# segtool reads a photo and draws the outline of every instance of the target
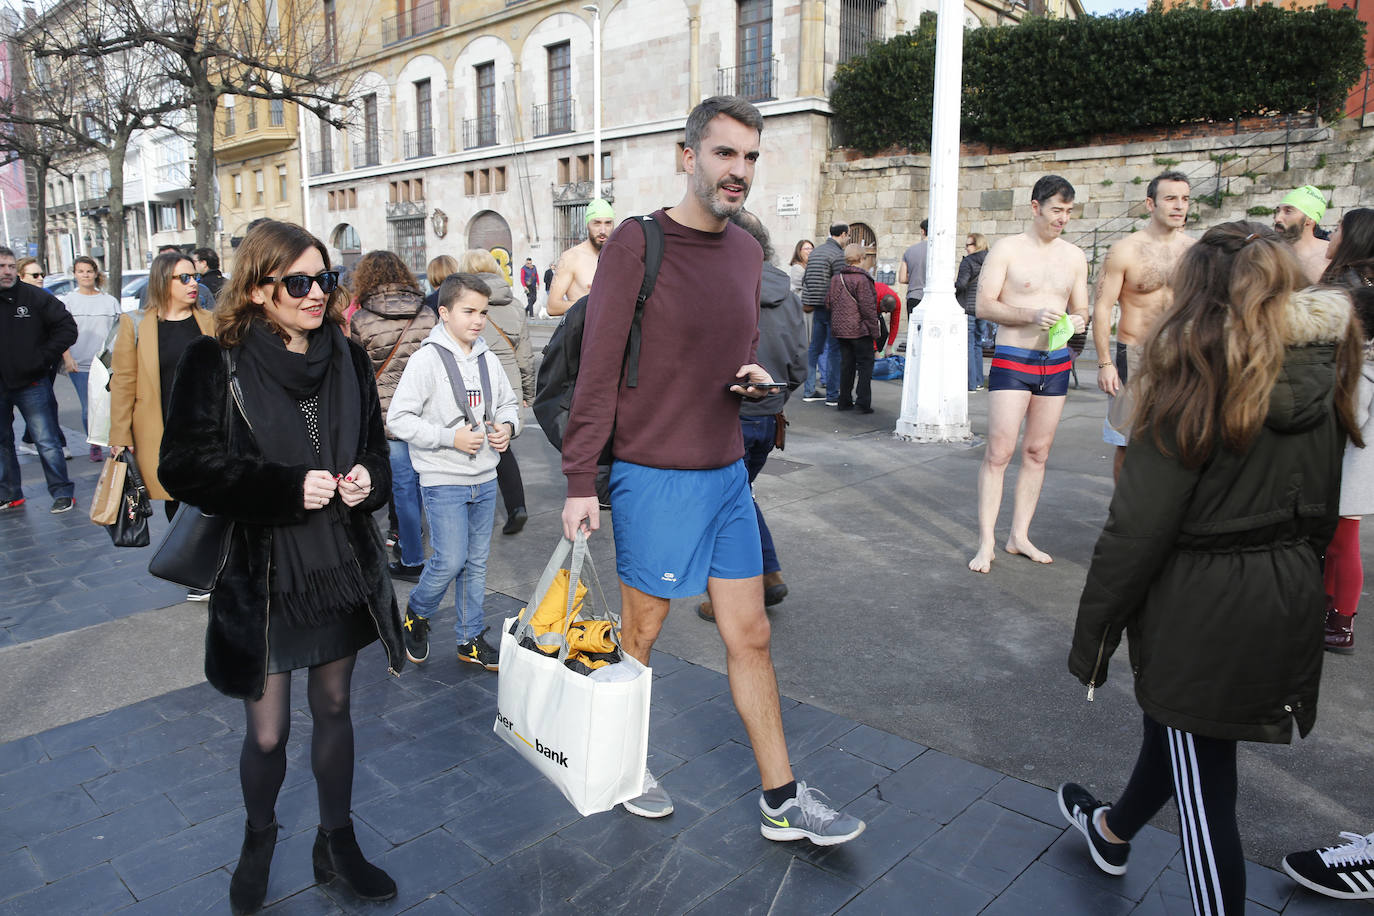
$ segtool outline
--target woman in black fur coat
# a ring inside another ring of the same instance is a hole
[[[365,860],[356,842],[350,816],[354,750],[350,708],[350,681],[358,650],[381,638],[393,675],[404,665],[398,615],[382,542],[370,513],[385,503],[391,475],[379,404],[368,356],[342,334],[342,298],[323,243],[298,226],[272,221],[255,227],[244,240],[216,311],[216,339],[203,338],[189,347],[179,365],[161,450],[160,478],[175,498],[236,521],[228,562],[210,600],[206,648],[206,677],[220,692],[245,701],[247,728],[239,765],[247,816],[242,853],[230,886],[233,911],[251,914],[262,907],[278,828],[274,805],[285,775],[292,670],[308,668],[308,696],[313,722],[311,761],[318,789],[320,825],[314,849],[315,878],[323,884],[337,876],[357,897],[380,900],[394,897],[397,886],[385,872]]]

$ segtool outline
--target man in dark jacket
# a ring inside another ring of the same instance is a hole
[[[780,447],[786,422],[782,411],[789,396],[804,380],[806,371],[807,341],[801,300],[791,291],[789,275],[771,263],[775,253],[767,230],[753,213],[741,209],[730,220],[753,235],[763,249],[760,311],[758,323],[759,338],[756,358],[774,380],[787,382],[788,388],[756,400],[741,399],[740,415],[748,480],[751,486],[775,446]],[[769,529],[755,498],[754,506],[758,520],[763,558],[764,603],[767,607],[780,603],[788,593]],[[714,612],[709,600],[698,605],[698,616],[714,622]]]
[[[808,374],[803,386],[803,401],[818,401],[816,376],[819,367],[822,385],[826,388],[825,402],[833,405],[837,403],[838,345],[830,333],[830,310],[825,306],[832,275],[845,264],[844,247],[849,242],[849,226],[837,223],[830,227],[830,238],[813,250],[807,261],[802,283],[802,303],[812,313],[812,332],[808,353]]]
[[[36,443],[52,503],[52,513],[68,512],[74,505],[74,485],[67,476],[48,367],[60,363],[62,354],[77,341],[77,325],[60,300],[43,289],[18,281],[14,251],[0,246],[0,417],[0,497],[0,512],[16,509],[24,504],[21,475],[13,435],[13,412],[18,408]]]
[[[218,255],[212,248],[197,248],[192,253],[193,261],[200,283],[207,287],[215,297],[219,295],[225,281],[225,277],[220,270],[220,263]]]

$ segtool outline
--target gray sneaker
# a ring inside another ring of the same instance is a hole
[[[639,796],[622,803],[625,809],[631,813],[646,818],[660,818],[670,815],[674,809],[673,803],[669,795],[646,767],[643,785],[643,793]]]
[[[857,818],[830,808],[825,794],[798,781],[796,796],[776,809],[770,809],[760,796],[761,832],[766,839],[781,841],[804,839],[821,846],[838,845],[854,839],[864,831],[866,824]]]

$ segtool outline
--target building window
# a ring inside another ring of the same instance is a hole
[[[357,196],[356,189],[349,189],[348,194],[348,206],[351,208],[357,208]]]
[[[265,190],[265,176],[263,170],[254,170],[255,192],[255,204],[260,205],[264,204]]]
[[[224,122],[224,133],[225,137],[234,136],[236,129],[235,106],[233,96],[226,97],[225,103]]]
[[[535,135],[544,135],[569,132],[573,129],[572,108],[570,42],[563,42],[547,47],[548,81],[548,101],[542,122],[536,124]]]
[[[723,87],[751,101],[772,98],[772,0],[740,0],[737,13],[737,55],[733,86]]]
[[[477,117],[467,123],[465,133],[465,148],[474,148],[496,144],[495,66],[493,61],[475,65],[476,107]]]
[[[284,126],[284,100],[280,99],[271,99],[269,102],[269,122],[271,126],[276,127]]]
[[[587,182],[591,180],[591,156],[589,155],[581,155],[576,157],[576,174],[578,182]]]
[[[491,186],[490,173],[488,169],[483,169],[478,172],[479,178],[479,193],[483,194],[487,194],[491,193]]]
[[[246,126],[249,131],[257,129],[257,109],[258,107],[256,99],[248,99],[246,102],[247,109]]]
[[[560,157],[557,161],[557,184],[564,185],[571,183],[571,157]]]
[[[287,202],[289,194],[288,183],[288,174],[286,165],[278,165],[277,168],[279,201],[283,203]]]
[[[243,182],[241,173],[235,173],[232,178],[234,199],[236,207],[241,207],[243,203]]]
[[[614,177],[612,157],[611,153],[606,152],[602,154],[601,173],[602,180],[612,180]]]
[[[554,205],[554,250],[561,252],[578,244],[587,238],[585,219],[587,202]]]
[[[844,63],[865,52],[870,43],[884,39],[883,24],[885,9],[885,0],[841,0],[839,63]]]
[[[178,217],[178,209],[176,205],[160,204],[155,208],[155,226],[154,231],[176,231],[180,228]]]
[[[464,191],[466,196],[473,196],[475,192],[476,182],[475,171],[469,170],[464,173]]]
[[[506,191],[507,187],[507,176],[506,167],[502,166],[493,168],[492,173],[492,185],[494,193],[501,193]]]
[[[317,175],[332,172],[332,136],[333,132],[330,124],[325,121],[320,121],[319,132],[319,143],[317,153],[319,158]]]
[[[337,25],[335,0],[323,0],[324,38],[324,62],[332,64],[337,62]]]
[[[431,81],[427,79],[415,82],[416,126],[417,126],[414,156],[430,156],[434,154],[432,123],[432,96]]]
[[[425,220],[422,218],[391,220],[391,250],[395,251],[407,265],[418,274],[423,274],[426,268],[427,262],[425,247]]]
[[[367,166],[377,165],[380,161],[379,150],[378,105],[377,97],[375,93],[363,97],[363,147],[360,154],[355,150],[355,164],[361,164]]]

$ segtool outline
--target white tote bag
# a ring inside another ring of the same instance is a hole
[[[601,682],[567,668],[563,663],[568,653],[567,641],[557,633],[535,638],[529,621],[570,552],[569,613],[584,562],[590,564],[584,535],[580,531],[575,543],[562,538],[522,615],[506,619],[502,633],[495,733],[555,785],[582,816],[602,812],[642,793],[647,753],[652,671],[625,654],[622,663],[634,676],[629,681]],[[526,635],[543,645],[559,645],[557,657],[519,646]],[[599,617],[619,623],[615,616],[603,608]],[[591,607],[590,593],[584,603]]]
[[[108,334],[100,354],[91,361],[87,383],[87,442],[93,445],[108,446],[111,423],[110,367],[114,342],[120,326],[117,320]]]

